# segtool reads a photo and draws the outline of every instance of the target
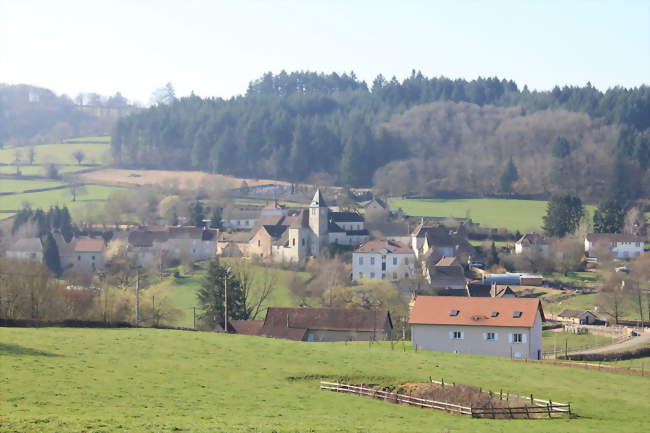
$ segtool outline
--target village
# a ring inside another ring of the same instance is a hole
[[[536,360],[543,359],[542,329],[575,333],[603,335],[618,343],[623,340],[646,341],[643,315],[636,323],[598,307],[577,310],[556,305],[545,309],[540,296],[548,283],[539,272],[489,272],[496,268],[494,253],[490,248],[471,245],[467,234],[475,224],[470,219],[396,216],[383,199],[362,193],[358,202],[344,210],[316,187],[311,200],[305,207],[286,205],[275,199],[258,205],[233,203],[217,212],[222,219],[216,225],[208,218],[200,225],[155,226],[121,225],[107,232],[68,237],[55,230],[53,236],[63,278],[68,280],[68,290],[98,292],[105,286],[107,275],[125,270],[169,274],[168,269],[179,263],[205,263],[221,259],[253,262],[269,269],[291,266],[301,268],[320,257],[346,257],[333,272],[343,273],[343,285],[353,288],[375,281],[391,284],[407,311],[391,311],[379,295],[362,307],[335,308],[304,303],[300,308],[269,304],[266,298],[258,300],[257,314],[244,320],[223,310],[206,327],[215,331],[314,342],[393,340],[410,338],[411,345],[426,350],[478,354]],[[611,264],[622,278],[630,272],[628,263],[645,255],[645,238],[629,234],[587,233],[580,242],[579,262],[596,272],[599,261]],[[560,241],[535,233],[526,233],[517,238],[508,257],[541,261],[550,257],[576,253],[558,248]],[[9,259],[45,263],[44,244],[39,237],[18,237],[4,254]],[[278,193],[278,185],[258,188],[261,194]],[[561,351],[556,348],[547,356],[554,357]],[[568,294],[576,289],[562,288]]]

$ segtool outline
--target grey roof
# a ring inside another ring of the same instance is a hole
[[[338,212],[330,211],[329,216],[330,220],[336,222],[364,222],[364,219],[362,215],[356,212]]]
[[[13,244],[7,251],[20,252],[25,252],[34,253],[43,251],[43,247],[41,241],[38,237],[34,237],[30,238],[26,238],[20,239]]]
[[[229,206],[224,209],[222,218],[226,220],[236,220],[251,219],[255,219],[259,218],[262,208],[261,206],[245,205],[232,205],[234,206]]]
[[[630,234],[618,233],[591,233],[586,236],[588,241],[597,243],[600,242],[645,242],[644,238]]]

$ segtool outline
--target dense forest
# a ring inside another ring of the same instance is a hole
[[[245,95],[230,99],[190,97],[175,99],[119,120],[113,131],[112,149],[114,160],[123,167],[182,169],[193,169],[250,177],[304,181],[327,172],[334,183],[351,186],[376,186],[385,192],[430,194],[448,190],[473,194],[542,194],[559,190],[573,190],[589,200],[601,199],[603,194],[624,195],[631,200],[648,196],[650,146],[650,89],[647,85],[632,89],[615,88],[602,92],[592,86],[555,88],[547,92],[530,91],[510,81],[490,77],[473,80],[429,78],[415,72],[403,81],[378,76],[370,87],[352,74],[323,74],[307,72],[268,74],[250,84]]]

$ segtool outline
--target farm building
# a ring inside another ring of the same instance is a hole
[[[521,273],[504,273],[502,274],[484,274],[482,280],[483,283],[488,284],[492,284],[514,286],[522,285],[535,286],[541,286],[543,283],[543,278],[541,275],[537,275]]]
[[[31,238],[25,238],[17,240],[13,245],[6,250],[6,256],[9,258],[31,260],[42,262],[43,258],[43,247],[41,241],[38,237],[33,237]]]
[[[601,318],[592,312],[588,310],[576,310],[566,309],[558,314],[558,320],[577,324],[586,325],[591,325],[602,324],[605,322]]]
[[[519,255],[524,254],[528,254],[537,252],[544,257],[548,257],[550,242],[546,237],[537,233],[528,233],[523,235],[520,239],[515,242],[515,254]]]
[[[444,296],[418,296],[415,300],[411,313],[409,322],[411,329],[413,346],[428,350],[458,353],[465,353],[528,359],[542,359],[542,323],[545,319],[540,300],[530,298],[479,298]]]
[[[390,340],[393,329],[392,321],[388,311],[353,309],[311,308],[281,308],[269,307],[264,321],[231,321],[230,326],[234,332],[243,334],[310,342],[362,341],[379,340]]]

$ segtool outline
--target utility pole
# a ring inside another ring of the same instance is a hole
[[[230,271],[230,267],[227,267],[225,272],[224,287],[224,332],[228,334],[228,299],[227,284],[228,278]]]
[[[136,276],[136,324],[136,328],[139,327],[140,319],[140,298],[139,277],[139,271],[138,269]]]

